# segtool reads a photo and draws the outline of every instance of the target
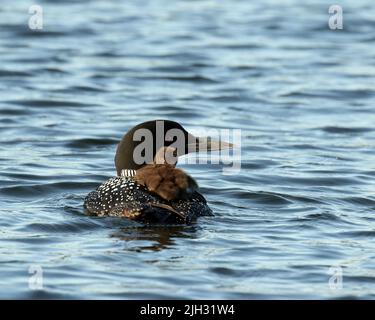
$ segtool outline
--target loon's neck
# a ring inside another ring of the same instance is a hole
[[[134,177],[136,174],[136,170],[132,169],[122,169],[120,175],[122,177]]]

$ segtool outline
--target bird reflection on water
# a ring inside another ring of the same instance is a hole
[[[161,226],[155,226],[123,227],[111,236],[125,241],[127,246],[127,250],[139,252],[146,251],[158,251],[171,248],[175,244],[175,240],[179,238],[191,238],[195,236],[198,227],[194,225],[186,226],[179,225],[171,226],[159,225]]]

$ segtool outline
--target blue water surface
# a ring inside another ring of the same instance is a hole
[[[0,298],[93,299],[166,299],[173,298],[206,299],[312,299],[375,298],[375,10],[372,0],[340,1],[344,11],[344,30],[331,30],[328,26],[328,1],[253,1],[123,0],[37,1],[43,8],[43,30],[30,30],[28,26],[30,1],[17,0],[0,5]],[[141,226],[123,219],[88,217],[82,207],[84,196],[115,173],[113,159],[117,142],[131,126],[150,119],[172,119],[191,130],[212,129],[242,129],[242,167],[237,175],[223,175],[220,165],[180,165],[197,180],[216,216],[201,218],[191,226]],[[43,270],[43,288],[33,288],[33,270],[39,267]]]

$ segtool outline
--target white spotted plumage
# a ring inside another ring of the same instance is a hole
[[[180,217],[187,217],[179,222],[188,222],[198,216],[205,215],[212,215],[212,212],[207,205],[205,200],[197,191],[190,199],[184,200],[167,201],[152,193],[144,187],[140,185],[130,175],[111,178],[98,187],[95,191],[89,193],[85,200],[84,206],[90,214],[101,216],[124,216],[128,218],[137,220],[137,218],[142,216],[147,222],[147,218],[143,215],[146,211],[152,221],[153,211],[156,216],[162,211],[161,206],[169,205],[174,211],[179,213]]]

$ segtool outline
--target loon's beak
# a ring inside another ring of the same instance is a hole
[[[195,137],[195,142],[187,144],[188,149],[188,153],[197,152],[205,152],[216,151],[232,149],[235,147],[234,144],[227,142],[219,140],[215,140],[210,137]]]

